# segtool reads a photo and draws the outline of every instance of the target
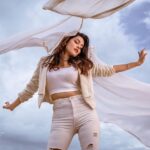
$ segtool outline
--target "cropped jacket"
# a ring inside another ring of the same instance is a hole
[[[39,109],[42,103],[43,102],[48,102],[49,104],[53,104],[53,102],[52,98],[49,94],[46,87],[46,76],[48,69],[48,67],[42,67],[42,63],[44,59],[44,57],[42,57],[38,63],[34,72],[31,79],[30,80],[27,84],[24,90],[18,93],[19,101],[20,99],[21,103],[26,101],[30,99],[34,94],[34,93],[38,91],[38,105]],[[80,88],[83,97],[85,101],[91,109],[93,109],[97,106],[96,105],[94,97],[93,84],[93,77],[105,77],[112,76],[115,72],[115,71],[112,65],[106,65],[96,64],[94,63],[93,67],[89,71],[89,72],[88,76],[81,74],[81,70],[79,69],[78,68],[78,73],[80,81]]]

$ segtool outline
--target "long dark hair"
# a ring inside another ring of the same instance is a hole
[[[71,56],[70,57],[68,61],[68,63],[72,64],[76,69],[79,68],[80,68],[81,72],[81,74],[88,75],[88,70],[89,70],[93,67],[93,63],[88,57],[89,41],[89,40],[88,36],[82,33],[78,32],[76,35],[72,36],[68,36],[64,37],[58,46],[56,47],[51,55],[46,56],[42,64],[42,67],[47,67],[48,65],[48,70],[54,69],[55,70],[60,68],[58,66],[60,62],[60,59],[63,53],[65,52],[67,43],[73,38],[77,36],[81,36],[84,40],[84,46],[81,50],[80,54],[79,55],[75,57]]]

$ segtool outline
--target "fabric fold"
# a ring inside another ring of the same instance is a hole
[[[43,9],[45,10],[49,10],[60,14],[73,16],[77,16],[83,18],[87,18],[100,19],[111,15],[117,12],[125,7],[126,7],[130,4],[136,0],[89,0],[91,1],[83,0],[50,0],[44,4]]]
[[[25,32],[17,34],[5,40],[1,41],[0,42],[0,54],[3,54],[10,51],[15,50],[16,50],[27,47],[43,47],[48,53],[50,52],[52,48],[56,47],[59,42],[61,41],[64,36],[69,35],[75,35],[80,29],[82,25],[83,20],[82,18],[69,16],[55,24],[50,26],[43,27],[43,28],[32,31]],[[69,25],[73,22],[72,26]]]
[[[150,84],[142,82],[127,76],[122,73],[117,73],[110,77],[97,77],[93,78],[94,90],[94,94],[96,102],[97,111],[99,115],[100,122],[110,123],[115,124],[132,135],[146,146],[150,148],[150,140],[149,142],[150,136]],[[94,51],[94,47],[92,51],[91,49],[91,59],[96,63],[104,65],[105,63],[98,57]]]

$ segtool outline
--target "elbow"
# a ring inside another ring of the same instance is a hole
[[[120,69],[116,66],[113,66],[114,73],[122,72],[120,71],[122,70],[118,70]]]
[[[113,74],[118,72],[115,66],[112,66],[112,72]]]
[[[112,67],[109,67],[105,74],[106,78],[107,77],[113,76],[116,72],[116,68],[115,70],[114,66],[110,66]]]

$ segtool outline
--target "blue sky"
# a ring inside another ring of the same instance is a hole
[[[19,50],[0,55],[0,69],[2,70],[0,76],[0,121],[0,149],[11,150],[24,150],[28,149],[37,150],[42,150],[46,148],[51,122],[52,112],[52,106],[45,104],[39,110],[37,106],[37,94],[35,94],[33,98],[19,106],[12,112],[2,109],[3,102],[7,100],[11,102],[16,98],[18,93],[23,90],[26,84],[30,79],[37,63],[40,57],[47,54],[42,48],[25,48]],[[132,62],[137,60],[139,50],[145,47],[149,52],[150,48],[150,0],[138,0],[119,12],[109,17],[99,20],[92,21],[90,20],[86,20],[82,31],[86,33],[90,36],[91,42],[96,48],[96,52],[101,59],[107,63],[112,64],[118,64]],[[1,0],[0,11],[0,39],[2,40],[19,32],[31,30],[46,25],[51,25],[62,17],[54,13],[50,13],[41,9],[44,3],[43,0],[29,0],[23,1],[15,0],[11,1],[7,0]],[[111,124],[101,124],[101,150],[149,150],[145,147],[135,138],[116,126]],[[149,68],[150,60],[149,54],[143,65],[139,67],[122,73],[147,83],[150,83],[150,66]],[[80,149],[78,138],[79,137],[75,136],[70,146],[70,150]]]

